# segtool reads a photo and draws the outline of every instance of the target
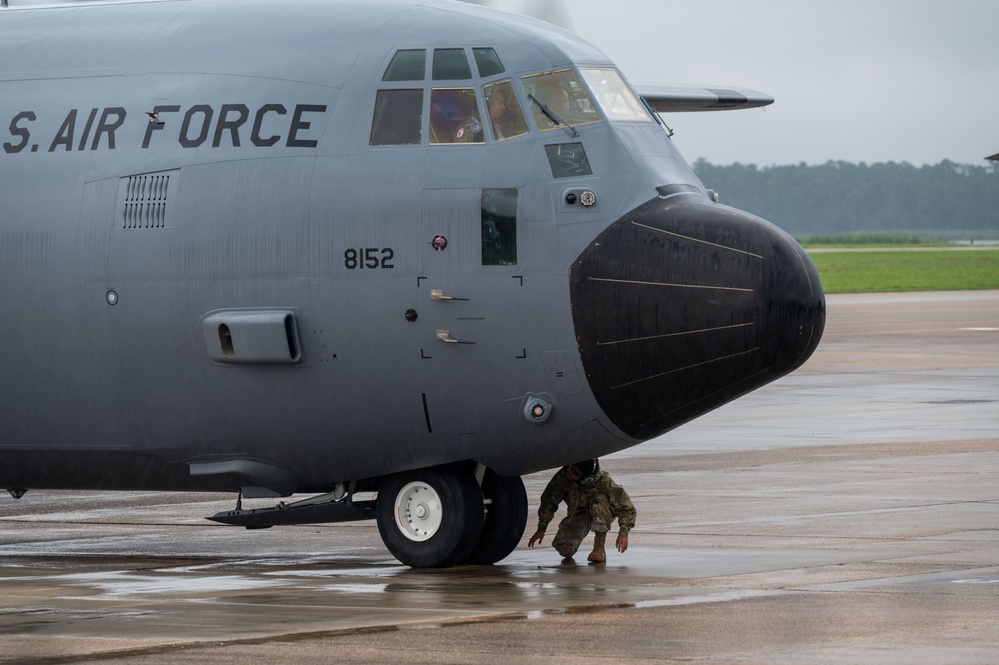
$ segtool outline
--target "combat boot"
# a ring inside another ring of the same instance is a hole
[[[602,563],[606,562],[605,542],[606,542],[606,532],[602,533],[595,533],[593,547],[593,551],[589,554],[588,559],[589,562],[598,563]]]

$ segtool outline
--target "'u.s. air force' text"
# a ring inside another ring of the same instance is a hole
[[[137,119],[146,123],[140,148],[147,149],[161,141],[175,141],[184,148],[253,146],[270,147],[281,143],[288,148],[315,148],[321,128],[312,126],[327,109],[327,105],[297,104],[290,110],[281,103],[268,103],[254,109],[240,103],[218,105],[198,104],[184,109],[179,105],[159,105],[144,113]],[[72,109],[67,112],[57,130],[44,134],[42,118],[34,111],[21,111],[11,119],[8,128],[10,140],[3,143],[4,153],[37,152],[47,145],[47,152],[67,152],[104,149],[115,150],[119,144],[119,131],[125,125],[128,114],[124,107]]]

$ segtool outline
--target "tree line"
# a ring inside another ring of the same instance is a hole
[[[721,202],[763,217],[795,236],[852,234],[870,232],[914,233],[921,236],[951,239],[972,238],[999,238],[999,162],[986,163],[982,166],[959,164],[945,160],[935,165],[917,167],[907,163],[853,163],[834,161],[815,166],[805,164],[762,167],[737,163],[727,166],[714,165],[701,158],[692,166],[705,186],[718,192]]]

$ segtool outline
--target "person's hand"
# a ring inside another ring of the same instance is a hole
[[[623,553],[627,550],[628,546],[628,536],[619,534],[616,540],[616,547],[619,552]]]
[[[533,547],[537,542],[539,545],[544,536],[544,531],[538,529],[531,537],[528,543],[528,547]]]

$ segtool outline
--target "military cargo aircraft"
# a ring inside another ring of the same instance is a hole
[[[604,54],[567,31],[533,19],[448,0],[167,0],[0,9],[0,341],[0,485],[17,498],[32,489],[226,491],[240,497],[318,496],[261,509],[234,509],[212,519],[248,527],[375,518],[388,551],[408,566],[423,567],[497,563],[516,547],[524,531],[528,503],[520,475],[618,451],[656,437],[794,370],[816,349],[825,323],[825,295],[810,259],[788,235],[760,218],[717,203],[672,144],[658,111],[745,108],[771,103],[767,95],[739,89],[635,88]]]

